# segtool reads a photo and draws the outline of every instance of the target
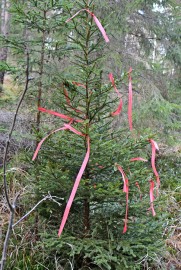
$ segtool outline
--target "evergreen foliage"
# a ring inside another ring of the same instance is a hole
[[[113,41],[109,48],[112,52],[109,57],[109,62],[117,74],[122,73],[124,69],[131,65],[134,71],[134,80],[137,87],[135,90],[134,102],[136,111],[136,128],[143,132],[144,129],[149,126],[156,132],[161,125],[160,135],[160,139],[164,139],[164,143],[171,145],[176,141],[180,141],[180,105],[180,92],[180,36],[178,33],[180,30],[180,7],[177,1],[126,1],[120,0],[106,2],[108,1],[98,1],[100,9],[100,14],[109,14],[111,23],[109,24],[108,31]],[[162,120],[168,126],[162,130]],[[145,121],[143,121],[143,114]]]
[[[72,54],[72,62],[71,69],[73,73],[68,73],[59,90],[55,92],[55,100],[51,109],[67,114],[76,119],[84,119],[83,123],[76,123],[75,128],[91,137],[91,152],[90,159],[82,179],[62,237],[56,240],[51,234],[43,234],[44,244],[51,257],[56,250],[57,256],[66,261],[61,264],[66,267],[67,261],[76,260],[73,264],[74,269],[83,269],[87,267],[108,269],[141,269],[141,262],[134,266],[137,261],[148,253],[148,258],[143,262],[149,265],[153,264],[154,249],[163,248],[163,243],[155,240],[160,238],[162,217],[153,219],[147,211],[149,207],[149,181],[153,176],[151,166],[138,163],[131,163],[130,159],[136,156],[149,155],[146,149],[148,142],[148,137],[137,139],[129,135],[128,128],[116,131],[111,126],[113,119],[111,113],[117,103],[117,99],[110,99],[112,84],[105,85],[102,80],[101,56],[102,44],[102,39],[92,18],[88,13],[83,11],[67,26],[70,30],[69,41],[70,45],[75,48]],[[69,131],[64,131],[60,134],[52,135],[50,140],[44,145],[40,152],[36,171],[41,173],[35,176],[38,181],[36,184],[38,197],[49,193],[60,198],[61,207],[46,207],[45,203],[39,212],[49,220],[49,225],[51,229],[58,225],[62,215],[57,214],[63,212],[75,179],[85,154],[87,145],[85,139],[74,134]],[[114,167],[115,162],[122,165],[130,182],[128,233],[122,235],[124,221],[126,200],[125,195],[122,191],[123,186],[120,174]],[[88,4],[80,1],[76,9],[84,9],[93,10],[93,4]],[[140,184],[143,197],[140,202],[140,195],[136,186],[136,181]],[[67,257],[67,243],[71,251]],[[65,102],[68,96],[72,106]]]
[[[29,49],[31,61],[31,85],[26,104],[36,109],[34,104],[37,97],[37,91],[41,91],[38,105],[83,121],[78,123],[73,123],[74,128],[91,138],[91,152],[89,161],[81,181],[62,235],[58,238],[57,233],[72,187],[87,150],[86,139],[68,130],[61,131],[51,135],[43,144],[39,153],[37,162],[31,161],[32,155],[29,150],[18,157],[18,163],[25,167],[28,174],[28,180],[20,182],[23,188],[29,187],[31,202],[25,196],[19,205],[20,215],[49,193],[57,200],[43,202],[38,209],[38,216],[33,215],[15,228],[16,236],[12,240],[10,248],[11,252],[7,262],[7,269],[63,269],[67,270],[100,269],[110,270],[133,269],[168,269],[165,262],[166,250],[164,239],[167,235],[168,225],[175,224],[173,216],[174,209],[174,192],[172,203],[168,193],[161,192],[160,197],[154,201],[156,216],[152,217],[150,208],[149,187],[149,180],[154,178],[151,163],[151,147],[148,140],[155,137],[153,129],[145,129],[141,135],[142,128],[148,121],[148,115],[158,128],[157,119],[163,119],[163,133],[179,129],[179,123],[174,121],[180,110],[178,104],[172,104],[159,93],[152,92],[151,99],[145,101],[145,106],[134,108],[134,123],[138,129],[131,133],[128,128],[127,117],[127,102],[128,66],[133,61],[123,62],[124,57],[117,57],[108,51],[115,49],[115,45],[105,45],[103,38],[92,17],[86,10],[81,12],[66,25],[65,20],[71,17],[78,11],[85,8],[103,17],[108,11],[111,5],[106,6],[104,1],[46,1],[31,0],[27,1],[18,1],[12,0],[11,10],[14,27],[12,34],[7,42],[11,47],[15,60],[19,61],[20,55],[24,57],[25,49]],[[174,161],[163,157],[157,164],[164,188],[176,189],[179,182],[178,174],[174,168],[180,165],[178,160]],[[38,128],[33,127],[38,142],[50,131],[63,126],[64,122],[58,118],[42,113]],[[107,76],[112,67],[116,72],[116,85],[122,90],[124,107],[119,118],[120,123],[110,115],[117,108],[119,101]],[[117,168],[117,163],[122,166],[129,180],[129,208],[128,231],[123,235],[126,204],[126,196],[123,190],[123,183],[121,175]],[[134,5],[126,1],[115,1],[117,6],[121,2],[123,8],[120,15],[118,8],[115,13],[121,16],[121,23],[126,23],[128,14],[142,6],[143,1],[134,1]],[[116,33],[118,24],[109,24],[105,17],[101,21],[105,25],[106,31]],[[23,81],[23,69],[25,63],[22,57],[19,63],[19,70],[15,69],[16,77]],[[7,177],[10,184],[15,183],[25,176],[17,174],[16,178],[11,172]],[[140,82],[140,70],[133,70],[133,86]],[[125,37],[131,28],[126,26],[119,29],[119,34]],[[139,156],[149,160],[145,163],[139,161],[130,162],[131,158]],[[95,6],[96,2],[104,6],[103,16]],[[146,9],[150,11],[153,5],[144,1]],[[147,42],[148,54],[151,50],[151,43]],[[179,192],[175,198],[179,202]],[[136,184],[138,181],[141,193]],[[160,68],[156,71],[159,76]],[[156,62],[153,69],[157,69]],[[122,55],[127,54],[122,50]],[[112,60],[106,65],[107,60]]]

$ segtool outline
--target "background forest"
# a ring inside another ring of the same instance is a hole
[[[181,61],[180,33],[181,29],[181,4],[179,0],[128,0],[43,0],[0,0],[1,9],[0,34],[0,211],[0,250],[2,254],[1,269],[56,270],[101,269],[106,270],[181,269],[181,215],[180,211],[181,195],[181,83],[180,79]],[[83,161],[89,154],[89,157],[66,223],[62,232],[57,235],[71,191]],[[109,38],[109,42],[105,41],[94,16],[99,19]],[[158,191],[158,178],[153,169],[154,151],[156,151],[156,168],[159,175],[161,184]],[[131,85],[133,93],[132,124],[130,120],[130,95]],[[36,158],[32,160],[35,151],[43,137],[45,139]],[[153,140],[158,144],[160,151],[153,150]],[[151,193],[151,189],[154,193],[154,209]],[[134,162],[129,162],[136,157],[142,157]]]

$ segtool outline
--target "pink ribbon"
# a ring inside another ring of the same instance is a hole
[[[78,122],[82,122],[82,120],[75,119],[71,117],[57,112],[50,110],[44,109],[46,108],[39,107],[38,110],[42,112],[48,113],[52,115],[57,116],[61,118],[66,120]]]
[[[109,42],[109,39],[102,25],[98,19],[95,15],[96,14],[92,13],[89,9],[82,9],[80,10],[70,18],[66,20],[66,24],[67,23],[79,14],[80,12],[85,11],[89,13],[93,18],[96,24],[103,36],[106,42]]]
[[[60,236],[61,235],[67,220],[71,206],[73,202],[75,196],[81,179],[87,165],[89,159],[90,153],[90,139],[88,135],[87,138],[87,151],[85,157],[78,174],[75,181],[73,188],[68,201],[66,206],[62,220],[60,226],[58,233],[59,238]]]
[[[121,98],[120,101],[120,102],[118,106],[117,110],[111,113],[111,116],[114,116],[119,115],[122,110],[123,103]]]
[[[86,139],[87,143],[87,151],[85,157],[78,174],[75,181],[73,188],[66,207],[58,233],[58,236],[60,236],[62,232],[68,217],[69,212],[75,196],[81,179],[88,162],[90,154],[90,138],[88,135]],[[59,117],[67,120],[71,120],[69,124],[64,124],[64,127],[57,129],[53,131],[42,139],[39,143],[35,151],[33,158],[34,161],[43,143],[51,134],[52,134],[61,130],[69,130],[80,136],[86,137],[84,136],[87,136],[70,125],[73,123],[71,122],[75,121],[79,122],[79,120],[75,120],[72,118],[68,116],[58,113],[54,111],[39,107],[39,111],[45,112]]]
[[[72,127],[70,124],[64,124],[65,128],[66,128],[78,135],[82,136],[86,136],[86,135]]]
[[[159,175],[156,169],[155,162],[156,154],[156,150],[160,151],[159,150],[159,148],[156,142],[152,139],[150,139],[149,142],[151,143],[152,149],[152,153],[151,162],[152,168],[156,178],[157,184],[157,193],[158,191],[158,189],[160,185],[160,182]],[[158,195],[158,193],[156,194]]]
[[[153,204],[154,200],[154,183],[151,179],[150,181],[150,208],[152,212],[152,215],[155,216],[156,215]]]
[[[137,157],[135,158],[131,158],[130,160],[131,162],[138,161],[148,162],[149,161],[141,157]]]
[[[70,99],[68,93],[68,92],[64,87],[63,89],[66,100],[67,103],[70,107],[71,105]]]
[[[111,116],[114,116],[119,115],[122,110],[123,105],[123,101],[122,100],[121,95],[118,90],[115,84],[114,78],[112,73],[109,74],[109,79],[111,82],[114,88],[116,93],[117,93],[120,98],[120,101],[117,109],[115,109],[117,110],[113,112],[112,111]]]
[[[63,130],[69,130],[73,132],[78,135],[83,136],[84,136],[86,135],[72,127],[71,125],[73,121],[72,121],[68,124],[64,124],[64,127],[62,127],[51,132],[46,136],[39,142],[34,154],[32,159],[33,161],[35,160],[40,149],[43,143],[48,137],[57,132]]]
[[[34,161],[36,158],[41,147],[41,146],[46,139],[51,135],[59,131],[69,129],[67,127],[64,127],[57,129],[53,131],[42,139],[38,144],[33,156],[32,160]]]
[[[109,79],[112,84],[114,88],[116,93],[117,93],[120,98],[121,98],[121,95],[118,90],[115,83],[114,78],[112,73],[109,73],[108,77],[109,75]]]
[[[62,232],[68,217],[69,212],[75,196],[81,179],[88,162],[90,154],[90,138],[88,135],[86,139],[87,143],[87,151],[85,157],[78,174],[75,181],[72,191],[70,196],[65,210],[64,213],[61,224],[59,229],[58,236],[60,236]],[[53,131],[42,139],[39,143],[35,151],[33,158],[34,161],[43,143],[51,134],[52,134],[61,130],[69,130],[80,136],[86,137],[84,136],[87,136],[70,125],[73,121],[72,118],[68,117],[64,115],[60,114],[56,112],[49,110],[47,110],[43,108],[39,108],[40,111],[46,112],[60,117],[64,119],[71,119],[71,122],[68,124],[64,124],[64,127],[58,129]]]
[[[77,134],[81,136],[85,136],[85,135],[71,126],[71,125],[74,121],[78,122],[82,122],[82,120],[77,120],[70,117],[66,115],[58,113],[54,111],[45,109],[46,108],[39,107],[38,109],[39,111],[49,113],[49,114],[57,116],[63,119],[70,120],[70,123],[68,124],[64,124],[64,127],[62,127],[51,132],[41,140],[38,144],[32,159],[33,161],[35,160],[42,145],[45,140],[51,135],[59,131],[64,130],[68,130],[68,129]]]
[[[124,182],[123,191],[124,192],[126,193],[126,210],[124,224],[123,233],[126,233],[127,229],[128,217],[128,203],[129,187],[129,182],[124,171],[120,165],[117,165],[118,170],[119,170],[122,175],[123,181]]]
[[[75,108],[71,105],[71,102],[69,97],[68,92],[64,87],[63,89],[66,100],[68,106],[76,112],[79,113],[83,113],[81,111]]]
[[[86,86],[84,84],[73,81],[72,84],[77,85],[75,86],[84,87],[82,88],[86,89]]]
[[[132,69],[131,67],[128,73],[129,85],[129,89],[128,104],[128,119],[130,131],[132,131],[133,128],[132,123],[132,100],[133,96],[132,89],[132,80],[131,75]]]
[[[140,186],[138,182],[135,183],[135,184],[137,187],[139,191],[140,195],[140,200],[142,200],[142,196]]]

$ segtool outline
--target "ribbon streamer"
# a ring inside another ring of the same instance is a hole
[[[132,69],[131,67],[128,73],[129,85],[128,101],[128,119],[130,131],[132,131],[133,128],[132,123],[132,99],[133,95],[132,90],[132,80],[131,75]]]
[[[87,151],[85,157],[78,174],[75,181],[72,191],[65,209],[61,224],[58,232],[58,236],[60,236],[62,232],[68,217],[69,212],[75,196],[81,179],[88,162],[90,154],[90,138],[88,135],[86,139],[87,143]],[[65,130],[67,129],[71,131],[80,136],[86,137],[84,136],[87,136],[70,125],[73,121],[72,118],[66,116],[66,118],[65,117],[65,115],[63,115],[63,117],[64,119],[71,119],[71,122],[68,124],[64,124],[64,127],[58,129],[54,131],[53,131],[42,139],[39,143],[35,151],[33,158],[34,161],[43,143],[51,134],[52,134],[61,130]],[[43,108],[39,108],[41,112],[42,111],[45,112],[58,116],[62,118],[62,114],[49,110],[47,110]]]
[[[106,42],[109,42],[109,39],[102,25],[98,19],[95,15],[96,14],[92,13],[89,9],[82,9],[80,10],[70,18],[66,20],[66,24],[67,23],[79,14],[80,12],[85,11],[89,13],[93,18],[96,24],[103,36]]]
[[[118,170],[119,170],[122,175],[123,181],[124,182],[123,191],[124,192],[126,193],[126,210],[124,224],[123,233],[126,233],[127,229],[128,215],[128,203],[129,187],[129,182],[124,171],[120,165],[117,165]]]
[[[157,184],[157,196],[158,194],[158,189],[160,185],[160,180],[159,175],[156,169],[155,163],[156,155],[156,150],[160,151],[159,150],[159,148],[156,142],[152,139],[150,139],[149,142],[151,143],[152,149],[152,153],[151,162],[152,168],[156,178]]]
[[[82,88],[86,89],[86,86],[84,84],[73,81],[72,84],[73,84],[77,86],[84,87]]]
[[[123,105],[123,101],[122,100],[121,95],[118,90],[115,84],[114,78],[112,73],[109,74],[109,79],[111,82],[114,88],[116,93],[117,93],[120,98],[120,102],[118,106],[117,110],[111,113],[111,116],[114,116],[119,115],[122,110]]]
[[[42,112],[48,113],[52,115],[57,116],[61,118],[66,120],[78,122],[82,122],[82,120],[75,119],[71,117],[57,112],[50,110],[44,109],[46,108],[39,107],[38,110]]]
[[[34,154],[32,160],[34,161],[36,158],[41,147],[43,143],[48,137],[57,132],[63,130],[69,130],[73,132],[78,135],[82,136],[86,136],[83,133],[77,130],[71,126],[71,125],[73,121],[72,121],[68,124],[64,124],[64,127],[62,127],[51,132],[46,136],[39,142]]]
[[[86,135],[81,132],[72,127],[70,124],[64,124],[65,127],[76,134],[81,136],[85,136]]]
[[[76,112],[79,113],[84,113],[80,110],[75,108],[71,105],[71,101],[69,96],[68,93],[67,89],[64,87],[63,88],[64,94],[66,99],[67,105]]]
[[[140,186],[138,182],[135,183],[135,184],[137,187],[139,191],[140,195],[140,200],[142,200],[142,196]]]
[[[90,153],[90,139],[88,135],[87,138],[87,151],[85,157],[78,174],[75,181],[73,188],[68,201],[66,206],[62,220],[60,226],[58,233],[59,238],[60,236],[61,235],[67,220],[71,206],[72,204],[76,193],[81,179],[87,165],[89,159]]]
[[[112,73],[108,73],[110,74],[107,76],[109,76],[109,80],[110,80],[114,88],[116,93],[117,93],[120,98],[121,98],[121,95],[118,90],[115,84],[114,78]]]
[[[53,131],[42,139],[38,144],[33,156],[32,160],[34,161],[36,158],[41,147],[41,146],[46,139],[51,135],[61,130],[65,130],[69,128],[66,127],[62,127]]]
[[[135,158],[131,158],[130,160],[131,162],[138,161],[148,162],[149,161],[141,157],[137,157]]]
[[[120,102],[116,111],[111,113],[111,116],[114,116],[119,115],[122,110],[123,103],[121,98],[120,101]]]
[[[156,215],[153,204],[154,200],[154,193],[153,195],[154,191],[154,183],[151,179],[150,182],[150,210],[152,211],[152,215],[155,216]]]
[[[69,99],[68,91],[63,87],[64,94],[66,99],[67,104],[70,106],[71,106],[70,97]]]

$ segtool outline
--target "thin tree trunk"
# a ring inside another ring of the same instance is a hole
[[[45,26],[44,29],[42,32],[42,43],[41,50],[40,63],[39,72],[40,78],[39,76],[38,92],[38,96],[37,107],[41,107],[42,92],[43,84],[43,79],[44,65],[45,51],[45,47],[46,33]],[[40,116],[40,111],[38,111],[37,114],[36,125],[37,123],[37,130],[39,133],[40,121],[41,121]],[[46,11],[44,11],[44,20],[46,23]]]
[[[10,13],[9,14],[8,9],[10,5],[9,0],[2,0],[1,5],[1,35],[5,37],[3,38],[7,38],[9,29],[9,25]],[[8,49],[7,47],[3,47],[1,48],[0,49],[0,61],[2,62],[6,62],[7,60],[8,53]],[[5,71],[0,71],[0,84],[2,84],[4,83],[4,79]]]
[[[84,233],[84,237],[88,237],[90,229],[90,209],[89,198],[85,198],[84,200],[83,207],[84,210],[83,215]],[[85,86],[86,84],[86,118],[87,120],[90,119],[90,105],[89,86],[89,79],[87,76]],[[91,28],[87,27],[87,33],[85,50],[84,55],[87,66],[89,65],[89,45],[90,33],[90,29]],[[90,123],[87,123],[86,126],[86,134],[89,134],[89,131]],[[86,178],[89,179],[89,173],[88,166],[87,164],[86,173]],[[86,8],[89,9],[89,0],[87,0],[87,3]],[[86,141],[85,139],[85,144],[86,150],[87,152],[87,146]],[[85,266],[87,260],[85,260]],[[87,188],[89,185],[90,184],[87,184]],[[87,20],[88,22],[88,19]]]
[[[42,32],[42,37],[41,52],[40,59],[39,74],[38,93],[37,107],[41,107],[43,84],[44,63],[45,57],[45,50],[46,32],[46,28],[47,12],[45,9],[43,14],[44,18],[44,28]],[[39,234],[39,216],[37,212],[35,215],[35,222],[34,229],[35,241],[38,241],[39,239],[38,232]],[[37,113],[36,120],[36,124],[37,128],[36,129],[38,133],[40,129],[41,117],[41,113],[39,110]],[[36,178],[38,182],[38,178],[37,175],[39,174],[37,170],[36,171]],[[39,141],[38,139],[36,142],[36,146],[38,145]]]

